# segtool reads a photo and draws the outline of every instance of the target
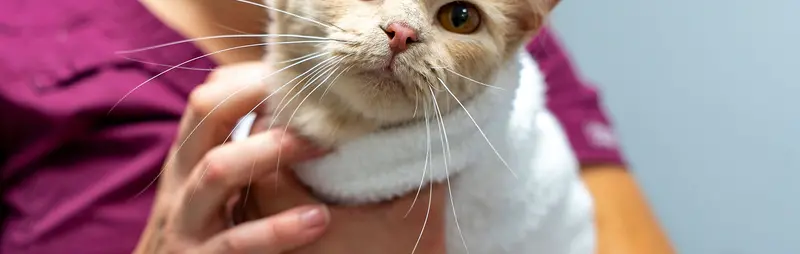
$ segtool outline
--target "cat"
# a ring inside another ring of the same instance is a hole
[[[447,182],[450,187],[446,235],[448,253],[508,254],[533,253],[556,254],[591,254],[596,250],[592,200],[578,175],[578,166],[560,126],[544,106],[542,78],[534,61],[522,49],[535,34],[558,0],[268,0],[263,6],[269,13],[267,52],[264,61],[281,70],[270,77],[268,105],[274,125],[286,125],[322,146],[333,148],[333,153],[323,158],[295,166],[298,178],[330,203],[359,204],[384,201],[412,193],[430,182]]]

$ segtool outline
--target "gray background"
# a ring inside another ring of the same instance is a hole
[[[563,0],[553,18],[553,23],[585,77],[599,86],[633,169],[679,253],[698,254],[800,254],[800,140],[800,70],[800,0],[666,0],[662,1],[628,0],[607,1]]]

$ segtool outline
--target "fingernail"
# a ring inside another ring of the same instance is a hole
[[[318,207],[311,208],[305,211],[300,214],[300,220],[303,225],[307,228],[315,228],[320,227],[326,225],[328,220],[327,209],[323,206],[316,206]]]

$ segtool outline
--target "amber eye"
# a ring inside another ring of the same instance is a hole
[[[448,31],[461,34],[469,34],[474,32],[481,26],[481,18],[480,13],[474,5],[467,2],[457,1],[448,4],[439,9],[437,16],[440,24]]]

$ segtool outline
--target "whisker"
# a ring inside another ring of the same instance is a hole
[[[281,37],[285,37],[307,39],[316,39],[322,41],[335,41],[331,39],[324,37],[302,35],[290,34],[231,34],[227,35],[218,35],[194,38],[181,40],[147,47],[137,49],[117,51],[114,53],[119,54],[128,54],[150,50],[171,46],[184,43],[215,39],[236,38],[262,38]]]
[[[249,87],[249,85],[241,88],[225,98],[210,111],[207,115],[203,117],[182,142],[175,151],[174,154],[170,155],[167,162],[172,161],[177,155],[177,154],[182,148],[193,134],[206,119],[209,115],[230,98]],[[262,80],[270,77],[271,76],[284,71],[289,68],[325,55],[330,53],[324,52],[311,58],[303,60],[289,66],[285,67],[265,76]],[[163,168],[150,183],[135,196],[141,195],[145,191],[154,184],[155,184],[159,177],[165,172]],[[269,98],[283,88],[285,85],[280,87],[260,102],[252,109],[246,115],[250,114]],[[223,142],[224,144],[229,140],[233,133],[233,131],[231,131]],[[234,126],[234,130],[238,128],[241,122],[236,122],[238,123]],[[206,165],[203,175],[204,177],[209,165]]]
[[[120,103],[134,92],[140,88],[145,84],[155,79],[168,72],[173,70],[186,64],[208,56],[232,50],[253,47],[257,47],[270,45],[281,44],[306,43],[312,42],[313,43],[318,41],[297,41],[295,42],[287,42],[263,43],[244,45],[225,49],[216,51],[209,53],[190,59],[157,74],[154,76],[146,80],[132,89],[128,92],[119,100],[111,107],[107,114],[110,114]]]
[[[296,93],[284,104],[287,97],[289,97],[290,93],[286,93],[276,107],[278,110],[273,116],[272,121],[269,126],[268,129],[272,128],[278,119],[278,117],[289,104],[292,101],[308,86],[309,81],[305,81],[310,77],[310,78],[315,81],[315,78],[319,76],[322,71],[323,73],[326,69],[334,63],[329,61],[334,61],[340,57],[331,57],[319,63],[307,71],[308,72],[314,70],[310,74],[304,77],[295,84],[289,91],[290,92],[304,81],[306,82],[297,93]]]
[[[504,88],[495,86],[487,84],[484,83],[473,79],[459,73],[455,72],[455,71],[445,67],[430,67],[432,68],[439,69],[443,69],[467,80],[490,88],[502,90],[507,90]]]
[[[287,121],[284,132],[288,131],[289,124],[298,110],[301,106],[311,94],[324,84],[324,83],[334,72],[330,72],[326,78],[306,95],[300,102],[292,113]],[[306,83],[306,85],[314,82],[321,77],[333,69],[335,65],[343,61],[346,56],[341,56],[343,57],[338,57],[336,61],[330,63],[325,67],[326,69],[318,76]],[[293,96],[284,108],[306,88],[310,86],[304,86],[300,91]]]
[[[186,138],[181,144],[178,148],[179,151],[197,129],[201,125],[202,125],[207,118],[221,106],[231,98],[237,94],[245,90],[251,86],[247,85],[235,91],[229,95],[209,111],[198,123],[189,133]],[[271,76],[281,72],[291,67],[298,65],[302,63],[327,54],[328,53],[321,53],[316,56],[291,65],[283,68],[264,77],[262,80],[270,77]],[[274,92],[266,97],[268,98],[276,93]],[[276,92],[281,89],[284,87],[281,87],[276,90]],[[238,127],[238,123],[234,128],[234,129]],[[254,109],[258,107],[254,107]]]
[[[352,65],[346,68],[335,77],[324,91],[319,100],[320,102],[328,92],[332,86],[333,87],[336,83],[336,82],[341,75],[347,72],[356,65]]]
[[[248,115],[250,114],[258,108],[272,96],[278,92],[290,83],[292,82],[290,81],[289,81],[271,93],[262,100],[256,105],[246,114],[244,115]],[[313,59],[330,53],[325,53],[320,53],[316,56],[312,58],[307,59],[289,66],[283,68],[278,72],[280,72],[291,67]],[[200,179],[202,180],[206,174],[208,169],[208,164],[204,169],[202,174],[201,175]],[[233,133],[233,131],[231,131],[227,136],[223,143],[225,143],[229,140]],[[190,199],[193,198],[194,194],[197,190],[199,186],[199,185],[200,184],[196,185],[194,190]],[[234,126],[234,130],[238,128],[241,123],[241,121]],[[262,78],[262,80],[263,80],[269,77],[269,76]],[[204,117],[201,121],[202,124],[202,121],[206,119]],[[278,187],[276,183],[276,185],[276,190]],[[278,178],[276,176],[276,182]],[[191,134],[193,131],[189,133]],[[187,139],[188,141],[188,136]]]
[[[261,7],[266,9],[271,10],[278,12],[298,18],[304,20],[323,26],[329,28],[336,28],[341,30],[344,31],[344,29],[338,27],[330,24],[326,24],[311,18],[306,17],[302,16],[292,13],[276,8],[268,6],[267,5],[253,2],[244,0],[233,0],[235,1]]]
[[[412,254],[414,254],[419,245],[419,244],[424,233],[424,231],[429,219],[431,209],[433,192],[433,179],[432,174],[430,174],[429,187],[429,197],[427,209],[426,214],[421,231],[416,242],[414,247],[412,250]],[[423,174],[423,178],[424,180],[424,176]]]
[[[435,95],[433,89],[429,84],[429,90],[431,94],[436,113],[438,114],[438,120],[440,127],[442,139],[443,158],[447,184],[448,190],[449,195],[454,217],[454,220],[461,239],[467,253],[470,253],[462,231],[459,224],[455,205],[453,196],[452,191],[448,165],[449,155],[449,144],[445,145],[447,140],[447,136],[443,118]]]
[[[512,169],[490,141],[483,131],[477,123],[473,116],[469,112],[463,104],[453,93],[444,82],[442,79],[437,77],[437,78],[446,90],[461,107],[474,124],[487,143],[494,152],[498,158],[511,173],[515,178],[518,178],[516,173]]]
[[[247,113],[244,115],[250,115],[271,97],[276,94],[285,87],[292,83],[294,80],[307,74],[322,64],[326,61],[332,59],[330,58],[317,64],[308,70],[298,75],[293,79],[288,81],[263,99],[257,104]],[[310,58],[305,59],[300,62],[291,65],[283,68],[281,71],[302,63],[330,53],[325,52],[319,53]],[[223,142],[224,143],[230,139],[234,132],[232,130]],[[233,129],[237,129],[242,122],[240,120]],[[206,167],[203,174],[201,175],[201,179],[205,174],[208,168]],[[278,187],[277,185],[278,177],[276,177],[276,192]]]
[[[340,76],[345,72],[344,68],[341,72],[339,72],[329,84],[324,91],[322,96],[318,99],[318,102],[322,102],[322,98],[328,90],[333,84],[335,84],[336,79]],[[337,66],[331,71],[331,75],[336,73],[341,67],[342,66]],[[323,82],[325,81],[324,79]],[[327,78],[326,79],[327,81]]]
[[[412,118],[416,118],[419,104],[419,91],[418,89],[414,89],[415,93],[415,107],[412,116]]]
[[[171,65],[152,62],[137,59],[129,57],[123,56],[119,56],[121,57],[127,60],[128,60],[141,63],[146,64],[157,66],[168,67],[174,67],[177,69],[189,70],[196,71],[204,71],[209,72],[215,70],[212,68],[200,68],[186,67]]]
[[[330,74],[304,97],[297,106],[288,119],[285,125],[283,133],[281,137],[281,143],[283,138],[288,131],[288,129],[293,118],[298,111],[301,107],[304,102],[318,89],[331,77],[334,72],[331,71],[334,66],[342,62],[347,56],[342,56],[330,66],[327,70],[323,72],[323,75],[331,70]],[[282,152],[282,148],[279,148],[278,155],[276,161],[276,165],[280,165],[281,156]],[[317,79],[315,79],[309,82],[313,82]],[[302,92],[302,88],[301,91],[296,94]],[[276,181],[278,179],[276,176]]]
[[[210,72],[216,70],[213,68],[201,68],[185,67],[159,63],[151,62],[124,56],[119,56],[128,60],[150,65],[166,67],[175,67],[178,69],[197,71],[203,71]],[[283,61],[276,63],[279,64],[288,63],[302,60],[314,56],[320,52],[316,52],[303,56]]]
[[[284,86],[288,85],[299,78],[304,77],[300,80],[290,88],[289,92],[286,93],[276,106],[276,109],[278,109],[277,113],[273,114],[271,123],[267,129],[272,129],[278,118],[278,117],[282,112],[289,104],[305,87],[304,85],[298,93],[296,93],[282,108],[281,105],[291,92],[305,80],[310,77],[314,77],[319,71],[324,69],[328,66],[327,62],[338,58],[336,57],[331,57],[318,63],[312,67],[308,70],[289,81],[284,84]],[[278,159],[276,163],[276,167],[280,165],[280,157],[282,153],[282,149],[279,149]],[[275,192],[277,193],[278,189],[279,177],[275,177]],[[281,138],[282,140],[285,135],[285,130]],[[265,101],[267,100],[263,100],[262,103]]]
[[[450,146],[448,137],[444,123],[443,117],[441,111],[442,113],[440,106],[439,106],[432,89],[430,89],[430,85],[429,84],[429,88],[431,91],[433,98],[435,109],[435,111],[438,115],[439,120],[440,118],[439,124],[444,134],[442,137],[444,142],[443,146],[446,146],[447,149],[442,152],[444,152],[443,156],[446,156],[447,159],[452,159],[452,157],[450,151]]]
[[[431,162],[430,161],[431,155],[432,157],[431,150],[430,125],[429,123],[428,112],[427,103],[426,105],[425,103],[423,108],[426,128],[426,132],[427,148],[426,152],[424,165],[422,178],[420,182],[419,186],[414,199],[408,211],[404,216],[405,219],[410,213],[414,207],[417,200],[421,191],[428,168],[428,166]]]
[[[252,34],[238,29],[232,28],[234,27],[227,26],[223,24],[216,22],[215,21],[214,25],[219,27],[230,31],[235,32],[242,34]]]
[[[241,202],[243,210],[246,207],[248,199],[252,184],[252,181],[254,173],[256,162],[255,158],[252,163],[250,173],[247,186],[245,190],[245,193],[242,202]]]
[[[300,57],[294,58],[291,59],[278,62],[275,64],[280,64],[292,62],[298,61],[309,58],[309,57],[313,57],[315,55],[320,53],[318,52],[314,52]]]
[[[270,98],[290,83],[296,79],[292,79],[271,93],[263,99],[257,104],[247,113],[244,115],[249,115],[251,114]],[[330,53],[317,53],[314,57],[313,57],[283,68],[279,72],[294,66],[303,62],[311,60]],[[226,143],[232,136],[234,132],[230,132],[229,134],[223,142]],[[237,129],[242,122],[237,122],[233,129]],[[297,76],[298,77],[302,76],[309,72],[307,71]]]

